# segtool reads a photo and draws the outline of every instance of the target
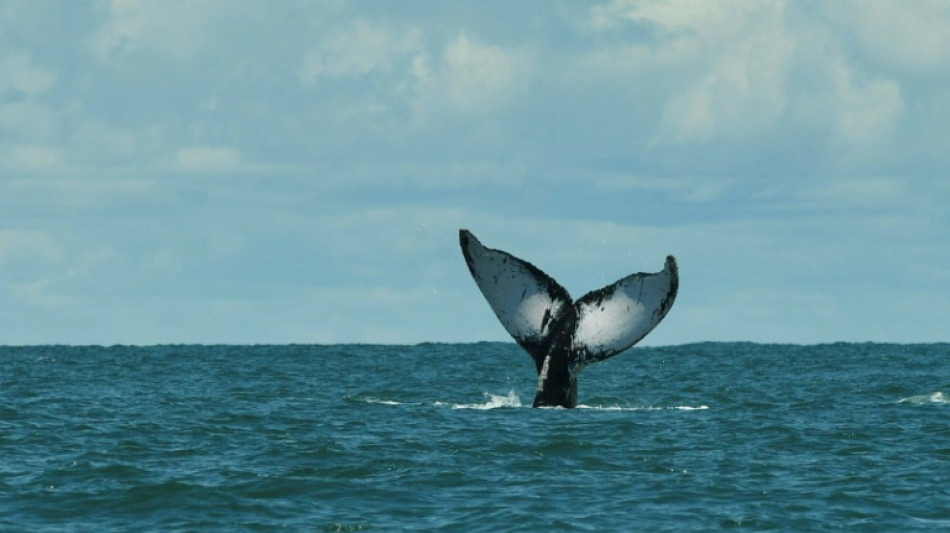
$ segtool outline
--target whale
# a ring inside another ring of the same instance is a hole
[[[677,262],[672,255],[667,256],[663,270],[655,273],[637,273],[629,275],[603,288],[589,292],[575,301],[564,287],[531,263],[504,251],[486,247],[466,228],[459,229],[460,248],[472,277],[498,319],[510,335],[531,357],[538,373],[538,382],[533,407],[555,407],[574,408],[577,404],[577,377],[579,372],[591,364],[605,360],[635,345],[660,323],[672,307],[677,294],[679,282]]]

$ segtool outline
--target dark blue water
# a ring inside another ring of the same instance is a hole
[[[41,347],[0,348],[0,531],[387,531],[405,529],[441,531],[602,531],[606,530],[897,531],[950,529],[950,345],[841,344],[809,346],[712,343],[660,348],[637,348],[585,370],[580,377],[580,409],[530,409],[536,378],[531,360],[516,345]]]

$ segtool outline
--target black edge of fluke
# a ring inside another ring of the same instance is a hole
[[[674,303],[679,287],[678,265],[673,255],[667,255],[662,272],[631,274],[606,287],[590,292],[575,302],[560,284],[532,264],[506,252],[485,247],[469,230],[460,227],[459,241],[469,272],[499,320],[509,333],[531,356],[538,372],[538,385],[533,407],[554,406],[573,408],[577,403],[577,375],[584,367],[622,352],[637,343],[662,321]]]

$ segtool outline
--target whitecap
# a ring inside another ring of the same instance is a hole
[[[516,391],[510,391],[505,395],[500,395],[485,393],[486,401],[482,403],[466,404],[460,404],[437,401],[433,404],[438,407],[449,407],[453,409],[463,409],[486,410],[501,408],[518,408],[525,407]],[[578,404],[575,408],[599,411],[652,411],[671,410],[690,411],[705,410],[710,409],[708,405],[702,404],[695,406],[684,405],[680,406],[641,406],[627,407],[616,405],[596,405]],[[541,409],[562,409],[559,407],[541,407]]]
[[[608,411],[650,411],[673,410],[691,411],[700,410],[706,410],[710,408],[707,405],[703,404],[696,406],[650,406],[632,407],[610,406],[596,406],[581,404],[577,405],[577,409],[586,409]]]
[[[373,404],[386,405],[390,405],[395,406],[404,404],[404,402],[382,399],[370,396],[355,395],[357,396],[345,396],[344,398],[349,401]]]
[[[939,404],[950,403],[950,397],[939,391],[930,394],[918,395],[905,398],[901,398],[897,403],[909,403],[916,404],[935,403]]]
[[[673,409],[690,411],[697,410],[706,410],[710,408],[708,406],[703,404],[704,405],[694,406],[677,406],[673,407]]]
[[[366,402],[368,403],[372,403],[386,405],[401,405],[404,403],[392,400],[372,399],[367,399]]]
[[[507,395],[497,395],[489,393],[485,393],[486,400],[484,403],[468,404],[449,404],[442,402],[435,402],[435,406],[449,406],[454,409],[468,409],[485,410],[501,408],[514,408],[523,406],[520,398],[515,391],[509,391]]]

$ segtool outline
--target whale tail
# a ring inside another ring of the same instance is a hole
[[[635,273],[573,301],[567,290],[535,266],[506,252],[485,247],[471,232],[461,228],[459,235],[462,252],[474,280],[505,329],[533,358],[539,374],[547,373],[551,355],[565,361],[572,383],[576,373],[588,365],[611,357],[634,345],[649,333],[666,315],[674,302],[678,288],[678,270],[674,256],[667,256],[663,271],[655,273]],[[563,358],[556,352],[564,352]]]

